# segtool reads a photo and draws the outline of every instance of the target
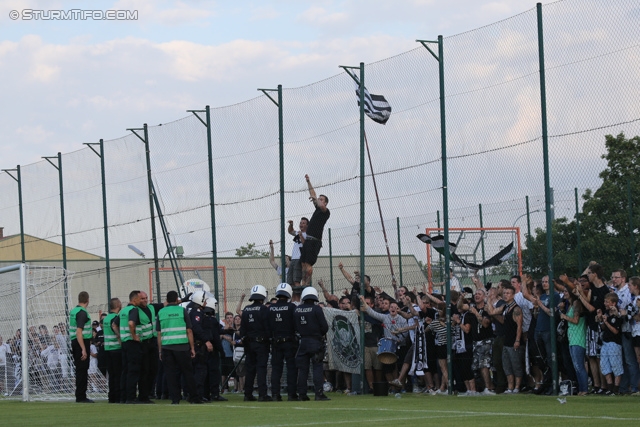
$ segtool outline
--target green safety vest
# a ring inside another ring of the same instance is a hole
[[[189,342],[188,340],[186,324],[184,317],[184,308],[178,305],[169,305],[159,311],[158,317],[159,319],[161,331],[161,344],[164,345],[185,344]]]
[[[117,336],[113,330],[111,326],[113,319],[119,315],[116,313],[109,313],[105,318],[103,322],[104,336],[104,347],[105,351],[112,351],[121,349],[121,345],[119,341]]]
[[[140,337],[140,341],[145,341],[152,338],[157,336],[154,326],[156,322],[156,316],[155,309],[153,305],[149,305],[148,307],[151,313],[151,318],[150,320],[144,311],[138,307],[140,324],[136,326],[136,332]]]
[[[129,305],[121,310],[118,315],[120,319],[120,337],[122,343],[133,340],[129,330],[129,312],[133,309],[138,307],[133,305]]]
[[[83,306],[77,306],[71,310],[70,314],[70,336],[71,340],[76,340],[76,333],[77,327],[76,316],[80,311],[84,311],[87,316],[87,321],[84,325],[82,333],[83,339],[88,340],[93,339],[93,333],[92,324],[90,316],[88,312]]]

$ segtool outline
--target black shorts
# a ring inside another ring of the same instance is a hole
[[[221,375],[224,376],[228,376],[231,372],[232,371],[234,366],[233,359],[232,357],[222,357],[221,360]]]
[[[322,246],[322,242],[319,240],[313,239],[315,240],[306,239],[301,249],[300,263],[305,263],[310,265],[314,265],[317,261],[318,255]]]
[[[632,339],[633,347],[640,347],[640,336],[633,336]]]
[[[437,345],[435,346],[436,350],[436,358],[439,359],[447,359],[447,346],[445,345]]]

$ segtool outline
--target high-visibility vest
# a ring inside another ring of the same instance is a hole
[[[90,316],[87,310],[83,307],[78,305],[70,311],[70,336],[71,340],[77,339],[76,334],[77,327],[76,316],[80,311],[84,311],[87,316],[87,320],[84,325],[82,333],[83,339],[88,340],[92,339],[93,335],[92,324]]]
[[[133,309],[138,307],[133,305],[129,305],[121,310],[118,315],[120,319],[120,337],[122,343],[133,340],[130,333],[129,326],[129,312]]]
[[[140,337],[140,341],[145,341],[152,338],[157,336],[154,326],[156,321],[156,315],[154,305],[147,306],[149,307],[151,314],[151,320],[147,315],[140,307],[138,307],[140,324],[136,326],[136,332]]]
[[[186,323],[184,319],[184,308],[178,305],[169,305],[160,310],[158,315],[161,331],[161,345],[185,344],[188,342]]]
[[[111,326],[113,319],[119,315],[116,313],[109,313],[103,321],[104,339],[104,347],[105,351],[121,350],[121,345],[117,336],[113,330]]]

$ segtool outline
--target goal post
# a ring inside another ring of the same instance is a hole
[[[495,281],[501,276],[517,274],[522,275],[522,265],[520,227],[464,227],[460,228],[449,228],[449,242],[455,246],[455,253],[461,260],[477,265],[481,265],[513,242],[513,251],[508,258],[499,266],[487,267],[478,273],[484,275],[485,282]],[[440,282],[444,281],[444,257],[432,245],[427,244],[426,252],[427,264],[427,276],[430,284],[435,276]],[[443,234],[444,228],[426,228],[425,233],[430,237]],[[468,272],[469,268],[465,266],[460,266],[452,261],[451,268],[457,265],[461,269]]]
[[[72,300],[69,294],[69,285],[74,273],[59,267],[41,266],[32,266],[25,264],[17,264],[0,268],[0,334],[3,338],[3,351],[6,355],[4,378],[0,378],[4,396],[16,398],[21,397],[23,401],[40,400],[69,400],[75,398],[75,372],[69,335],[69,309],[72,305]],[[97,358],[87,354],[94,360],[93,371],[90,369],[87,393],[93,398],[106,398],[107,384],[105,378],[97,368]]]

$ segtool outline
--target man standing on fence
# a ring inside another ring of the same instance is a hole
[[[70,328],[73,332],[70,336],[71,340],[73,357],[76,368],[76,389],[75,394],[77,403],[94,403],[94,401],[87,398],[86,391],[87,391],[88,373],[90,358],[88,352],[92,335],[92,325],[90,316],[86,308],[89,302],[89,294],[85,291],[81,291],[78,296],[78,305],[70,311]]]
[[[306,237],[302,238],[302,243],[300,259],[302,270],[302,279],[300,283],[303,287],[309,285],[313,270],[313,266],[317,260],[318,255],[322,246],[322,236],[324,227],[330,216],[330,212],[327,207],[328,199],[325,195],[316,196],[316,193],[311,183],[308,175],[304,175],[306,180],[311,200],[316,208],[308,224],[306,232]]]

